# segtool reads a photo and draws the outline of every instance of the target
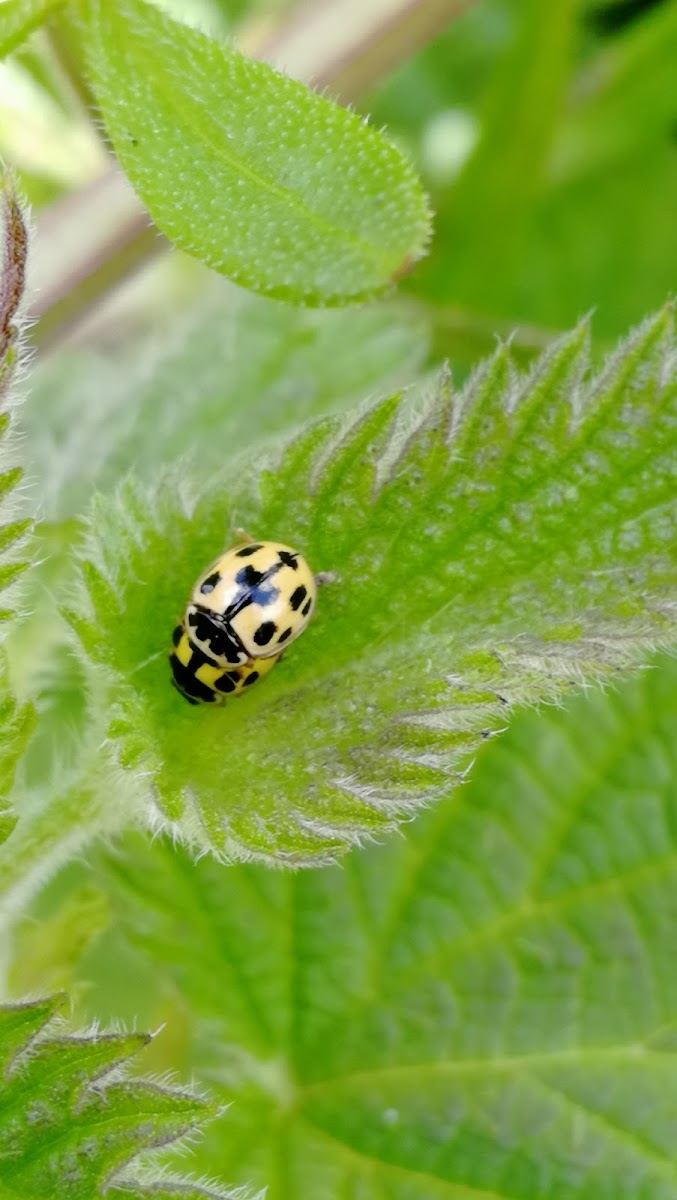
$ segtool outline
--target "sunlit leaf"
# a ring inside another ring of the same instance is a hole
[[[668,308],[636,331],[598,375],[588,375],[584,326],[562,340],[523,378],[515,378],[503,347],[457,395],[442,382],[372,406],[350,425],[330,421],[310,428],[257,483],[244,466],[193,504],[170,483],[156,493],[130,485],[94,506],[78,602],[67,609],[83,655],[107,696],[110,746],[138,790],[146,790],[150,819],[171,824],[176,833],[223,856],[302,862],[322,857],[385,827],[444,791],[483,740],[504,726],[514,707],[565,693],[586,677],[599,677],[637,659],[644,646],[675,638],[675,366],[672,311]],[[193,580],[228,540],[229,520],[262,537],[278,538],[302,548],[315,570],[335,572],[335,581],[321,590],[317,618],[275,671],[246,697],[218,709],[191,708],[169,687],[165,647]]]
[[[183,249],[239,283],[270,296],[310,303],[343,303],[382,291],[424,252],[429,230],[429,210],[415,173],[392,143],[357,116],[260,62],[246,59],[233,49],[171,20],[143,0],[87,0],[86,46],[90,73],[106,127],[120,162],[159,228]]]

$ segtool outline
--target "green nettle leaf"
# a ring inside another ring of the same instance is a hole
[[[92,82],[115,153],[159,228],[178,246],[244,286],[274,297],[309,303],[345,303],[384,290],[423,254],[431,226],[426,200],[415,173],[396,148],[359,117],[269,67],[172,20],[141,0],[85,0],[85,45]]]
[[[63,4],[65,0],[4,0],[0,7],[0,57],[4,57],[22,43],[32,31],[44,22],[52,12]]]
[[[198,1151],[200,1168],[265,1187],[270,1200],[300,1196],[340,1200],[665,1200],[677,1199],[677,979],[673,965],[677,900],[677,663],[668,659],[609,694],[580,697],[563,712],[522,713],[505,737],[481,754],[471,780],[407,828],[407,836],[347,856],[339,867],[313,872],[275,872],[250,864],[224,870],[207,857],[194,865],[184,851],[136,837],[123,844],[123,853],[97,855],[92,876],[110,892],[115,911],[113,939],[100,949],[102,964],[126,936],[129,1011],[146,1002],[149,980],[157,995],[178,994],[174,1019],[187,1005],[198,1033],[192,1067],[231,1106]]]
[[[132,461],[136,477],[154,478],[163,464],[184,457],[185,474],[203,478],[234,455],[330,412],[351,407],[366,395],[382,394],[416,378],[426,357],[428,337],[423,319],[399,303],[379,303],[361,309],[327,310],[300,309],[241,292],[214,276],[208,292],[151,338],[134,344],[126,354],[77,349],[46,357],[32,372],[30,402],[21,413],[27,456],[38,479],[40,505],[53,521],[81,513],[94,490],[108,491],[127,474]],[[49,546],[45,552],[53,559],[57,548]]]
[[[153,1178],[147,1166],[144,1170],[148,1183],[129,1178],[129,1165],[140,1154],[178,1141],[213,1117],[216,1109],[194,1094],[148,1081],[120,1079],[120,1068],[151,1040],[148,1034],[50,1035],[43,1029],[65,1001],[63,994],[51,998],[0,1008],[0,1194],[4,1200],[48,1200],[67,1195],[70,1200],[96,1200],[100,1197],[182,1197],[186,1200],[207,1198],[227,1200],[228,1193],[184,1180],[164,1178],[158,1170]]]
[[[22,826],[0,861],[0,923],[19,911],[28,893],[62,860],[73,855],[98,830],[118,828],[134,818],[117,774],[111,784],[110,763],[104,778],[80,788],[78,774],[88,774],[87,753],[99,760],[105,724],[89,729],[88,679],[66,642],[54,599],[63,583],[79,528],[73,517],[85,510],[93,489],[112,490],[134,460],[136,478],[154,478],[161,464],[189,451],[190,459],[182,461],[182,488],[191,479],[203,481],[232,454],[264,442],[310,418],[349,407],[366,394],[414,379],[426,355],[426,334],[423,324],[398,304],[378,304],[362,310],[301,310],[234,290],[215,277],[206,297],[164,330],[123,355],[76,351],[44,359],[32,373],[30,400],[22,409],[23,450],[32,475],[31,498],[57,523],[38,527],[32,555],[38,561],[25,579],[22,597],[28,614],[10,638],[11,676],[19,695],[29,695],[40,719],[22,762],[14,799],[23,816]],[[11,756],[12,768],[26,739]]]
[[[350,423],[330,419],[308,428],[259,479],[243,465],[192,502],[171,477],[157,492],[127,484],[112,498],[99,497],[93,507],[79,593],[69,600],[69,614],[107,731],[107,751],[120,766],[147,818],[225,859],[249,856],[298,864],[327,858],[445,793],[483,741],[503,727],[516,706],[558,698],[586,678],[598,678],[638,659],[643,647],[675,638],[677,563],[675,540],[676,363],[672,309],[667,308],[638,329],[597,374],[589,374],[585,325],[555,344],[526,376],[515,375],[505,346],[456,394],[443,380],[374,405]],[[231,520],[258,537],[283,540],[302,549],[315,570],[335,573],[320,593],[317,617],[273,673],[247,695],[220,708],[189,707],[169,685],[166,646],[194,579],[228,540]],[[117,775],[107,793],[117,795]]]

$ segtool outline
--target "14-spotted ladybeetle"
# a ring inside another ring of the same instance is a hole
[[[242,534],[240,540],[211,564],[196,581],[182,619],[174,631],[170,662],[175,686],[190,703],[220,703],[228,695],[237,695],[270,671],[287,645],[302,633],[312,615],[316,598],[316,581],[303,555],[284,544],[268,541],[256,541]]]

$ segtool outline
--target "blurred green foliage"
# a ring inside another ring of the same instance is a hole
[[[432,304],[464,309],[515,323],[526,322],[552,329],[566,328],[586,312],[595,308],[595,334],[604,345],[674,291],[677,280],[677,242],[673,231],[677,200],[677,4],[672,0],[629,4],[619,0],[607,4],[568,0],[549,5],[536,0],[480,0],[441,37],[387,81],[363,106],[406,138],[431,189],[436,216],[434,251],[409,283],[411,290]],[[468,117],[477,139],[464,162],[455,166],[455,139],[462,135]],[[444,110],[452,114],[446,138],[432,143],[430,135]],[[445,167],[445,152],[451,179],[442,185],[438,180]]]

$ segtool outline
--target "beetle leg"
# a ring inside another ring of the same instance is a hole
[[[234,546],[248,544],[256,541],[256,538],[253,537],[240,527],[233,527],[233,532],[236,539],[232,545]]]

